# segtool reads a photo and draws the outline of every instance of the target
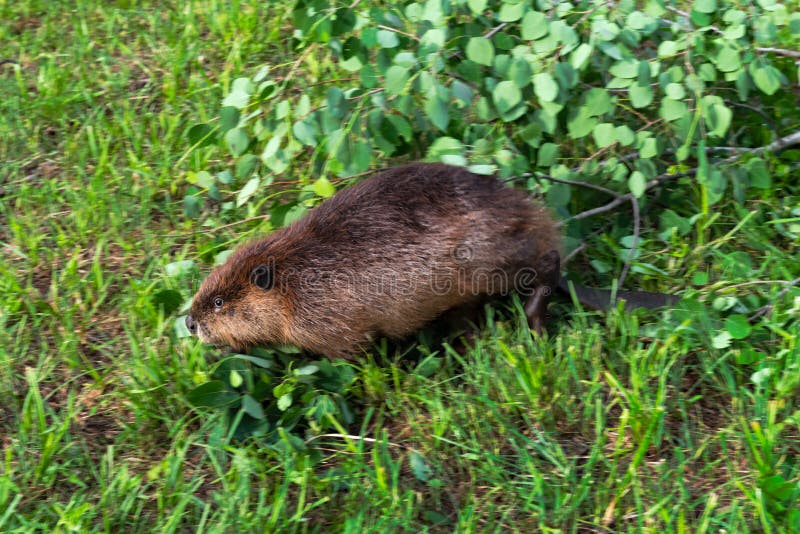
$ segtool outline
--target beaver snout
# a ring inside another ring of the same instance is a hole
[[[190,332],[194,335],[198,334],[197,333],[197,324],[193,317],[191,315],[187,315],[185,322],[186,326]]]

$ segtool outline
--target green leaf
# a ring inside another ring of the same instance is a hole
[[[546,72],[536,74],[533,78],[534,90],[537,97],[546,102],[552,102],[557,98],[559,90],[558,84],[556,82],[550,74]]]
[[[705,109],[705,117],[708,124],[711,128],[713,134],[719,137],[723,137],[730,126],[733,115],[732,111],[723,104],[715,104]]]
[[[653,93],[650,85],[644,86],[635,83],[628,88],[628,91],[631,103],[634,108],[642,108],[647,106],[653,101]]]
[[[446,131],[449,120],[449,114],[447,104],[437,96],[431,96],[426,99],[424,106],[425,112],[432,124],[442,131]]]
[[[523,40],[535,40],[547,34],[548,30],[547,20],[545,14],[537,11],[530,11],[522,18],[521,25],[521,36]]]
[[[316,121],[310,118],[307,118],[296,122],[292,126],[292,133],[296,139],[304,145],[309,146],[316,146],[318,142],[319,129]]]
[[[730,334],[726,331],[722,331],[716,335],[712,338],[712,344],[713,348],[720,349],[725,349],[731,345],[731,338]]]
[[[752,186],[761,189],[769,189],[772,185],[769,171],[764,160],[756,157],[749,160],[746,165],[746,169]]]
[[[658,54],[659,58],[665,58],[677,54],[679,50],[677,43],[674,41],[667,40],[661,42],[658,47]]]
[[[314,183],[312,188],[315,194],[323,198],[328,198],[332,196],[335,192],[335,188],[331,182],[325,177],[322,177],[317,179]]]
[[[643,173],[639,171],[635,171],[631,173],[628,182],[628,186],[631,193],[637,198],[641,198],[646,190],[646,179]]]
[[[237,196],[236,202],[236,206],[240,207],[246,203],[249,199],[256,191],[260,185],[260,181],[258,177],[251,178],[239,192]]]
[[[501,22],[513,22],[519,20],[522,16],[525,6],[524,2],[514,3],[503,2],[498,15],[498,20]]]
[[[587,114],[586,108],[581,108],[576,112],[575,112],[567,122],[568,134],[570,138],[577,139],[582,138],[591,133],[598,122],[597,118],[591,117]]]
[[[553,143],[544,143],[539,149],[537,156],[537,165],[541,167],[549,167],[555,163],[558,157],[559,147]]]
[[[774,371],[770,368],[763,368],[751,375],[750,380],[758,386],[763,387],[768,385],[770,378]],[[722,332],[729,337],[731,336],[726,332]]]
[[[242,398],[242,407],[245,412],[251,417],[255,419],[261,420],[266,417],[264,410],[260,403],[250,395],[244,395]]]
[[[165,265],[165,274],[169,277],[182,277],[192,273],[196,270],[196,266],[193,260],[181,260],[172,262]]]
[[[751,64],[751,75],[753,78],[755,85],[763,92],[768,95],[773,95],[780,88],[781,82],[781,75],[779,71],[770,65],[753,68]]]
[[[493,62],[495,53],[493,45],[489,39],[482,37],[473,37],[469,39],[466,48],[466,52],[467,58],[479,64],[487,66],[491,66]]]
[[[318,372],[320,368],[316,365],[310,364],[298,368],[293,371],[296,376],[307,376],[312,375]]]
[[[586,67],[592,55],[594,49],[590,44],[582,43],[571,53],[569,61],[572,66],[577,70],[581,70]]]
[[[468,84],[464,83],[459,80],[454,80],[450,87],[452,93],[454,97],[462,102],[467,105],[471,103],[474,94],[472,88]]]
[[[511,81],[502,81],[496,85],[492,93],[494,103],[499,113],[501,114],[505,113],[522,101],[522,93],[515,83]]]
[[[393,65],[386,70],[385,77],[385,90],[390,95],[397,95],[403,92],[409,79],[409,70],[404,67]]]
[[[241,128],[235,128],[228,131],[225,135],[225,141],[229,152],[235,157],[241,155],[246,150],[250,140],[246,132]]]
[[[201,385],[196,388],[187,394],[187,399],[192,406],[218,408],[226,406],[241,398],[239,394],[229,389],[227,385],[221,380],[214,380]]]
[[[639,73],[639,62],[633,59],[626,59],[626,60],[615,62],[609,69],[609,73],[616,77],[626,79],[632,79],[637,77]]]
[[[237,178],[241,180],[248,179],[254,172],[259,162],[258,157],[253,154],[245,154],[237,161],[235,169]],[[217,179],[222,183],[226,183],[225,181],[228,177],[220,177],[218,173]],[[231,183],[229,179],[227,183]]]
[[[200,198],[191,194],[189,194],[184,196],[182,201],[183,205],[183,209],[184,213],[187,218],[196,218],[200,215],[202,208],[202,202]]]
[[[680,119],[688,114],[688,107],[684,102],[670,99],[669,97],[662,100],[658,115],[666,121],[671,122]]]
[[[643,29],[653,20],[644,13],[640,11],[632,11],[626,19],[626,25],[627,27],[638,31]]]
[[[629,146],[633,144],[635,140],[635,134],[627,125],[622,125],[617,127],[616,126],[615,137],[619,142],[623,146]]]
[[[280,411],[286,411],[292,404],[292,397],[291,393],[285,393],[278,398],[277,402],[277,406]]]
[[[584,106],[589,116],[598,116],[603,115],[612,111],[613,107],[610,95],[605,89],[599,88],[593,88],[586,92]]]
[[[532,71],[529,63],[526,59],[520,58],[516,58],[511,63],[508,70],[508,77],[518,88],[522,89],[531,83],[531,79]]]
[[[234,107],[227,106],[220,109],[219,115],[220,117],[220,129],[222,133],[224,133],[238,126],[240,118],[240,110]]]
[[[695,0],[693,7],[693,10],[702,13],[714,13],[717,8],[717,4],[716,0]]]
[[[489,0],[468,0],[468,5],[473,14],[477,15],[481,15],[486,9]]]
[[[529,145],[533,147],[537,147],[540,145],[542,136],[542,129],[541,125],[535,122],[531,122],[521,130],[520,129],[519,133],[522,139]]]
[[[250,80],[245,78],[241,78],[234,81],[233,87],[231,91],[224,99],[222,103],[223,106],[228,106],[240,109],[244,108],[248,105],[250,97],[251,87],[249,86]],[[246,83],[240,82],[245,79]]]
[[[730,46],[722,46],[720,49],[715,58],[717,68],[723,72],[732,72],[742,68],[741,59],[738,51]]]
[[[735,314],[725,319],[725,328],[733,339],[744,339],[750,335],[752,328],[746,316]]]
[[[378,44],[383,48],[394,48],[399,45],[399,41],[396,32],[382,29],[378,31],[376,36]]]
[[[555,183],[547,190],[546,194],[547,204],[554,207],[562,207],[567,205],[571,198],[571,189],[567,184]]]
[[[800,489],[797,483],[790,482],[780,475],[772,475],[760,480],[758,485],[763,491],[773,499],[779,501],[787,501],[800,494]]]
[[[458,140],[451,137],[444,136],[438,138],[433,142],[428,150],[427,155],[428,158],[440,160],[442,155],[454,155],[463,156],[465,152],[463,144]]]
[[[413,476],[424,483],[429,480],[433,474],[432,469],[427,464],[422,456],[416,452],[411,452],[409,456],[409,463]]]
[[[665,88],[665,93],[668,98],[675,100],[682,100],[686,95],[685,89],[681,83],[669,83]]]
[[[165,315],[170,315],[179,309],[185,300],[179,291],[171,289],[166,289],[154,293],[150,298],[151,304],[157,309],[162,308]]]
[[[247,361],[259,367],[267,369],[272,368],[274,364],[273,360],[268,359],[256,356],[241,354],[233,354],[231,358]],[[232,250],[227,252],[232,253]]]
[[[214,129],[210,124],[198,124],[191,127],[187,133],[187,136],[190,144],[198,148],[212,144],[215,142]]]
[[[343,91],[337,87],[330,87],[327,92],[327,103],[328,109],[332,117],[339,119],[345,117],[347,104]]]
[[[593,136],[598,146],[602,148],[610,145],[616,142],[616,129],[612,123],[601,123],[594,127]]]
[[[644,159],[648,159],[657,156],[657,140],[651,137],[644,140],[640,149],[640,156]]]
[[[243,384],[243,378],[239,372],[235,369],[231,369],[229,373],[229,383],[232,388],[237,388]]]
[[[407,142],[412,142],[412,131],[410,123],[403,116],[392,114],[388,114],[385,118],[391,126],[396,134],[401,137]]]

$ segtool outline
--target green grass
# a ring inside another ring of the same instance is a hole
[[[288,447],[265,448],[232,440],[222,414],[193,411],[186,396],[213,368],[215,353],[194,340],[176,338],[173,319],[152,305],[152,294],[168,288],[190,297],[199,279],[167,277],[165,266],[182,258],[199,261],[198,251],[242,235],[244,226],[209,234],[184,217],[181,204],[187,171],[204,169],[215,150],[187,154],[186,129],[214,117],[229,80],[261,63],[288,60],[278,27],[288,5],[215,1],[159,2],[81,0],[77,2],[0,2],[2,52],[20,64],[0,66],[0,452],[0,532],[103,532],[438,531],[601,532],[792,532],[792,509],[800,506],[800,355],[796,291],[786,294],[746,340],[721,349],[712,348],[724,323],[709,303],[719,294],[761,299],[779,292],[776,284],[744,286],[725,292],[723,287],[758,280],[790,280],[797,277],[797,241],[775,234],[770,220],[787,216],[777,192],[745,207],[756,212],[735,234],[722,238],[743,218],[730,203],[712,230],[717,239],[684,259],[677,277],[707,270],[718,286],[689,292],[690,312],[669,315],[585,314],[562,301],[547,341],[532,340],[514,311],[490,322],[474,349],[462,356],[446,347],[418,347],[418,363],[376,351],[356,362],[357,383],[350,395],[356,422],[342,431],[307,441],[315,455],[296,454]],[[734,252],[750,253],[759,266],[744,270],[729,260]]]

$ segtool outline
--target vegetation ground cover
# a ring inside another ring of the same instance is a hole
[[[0,54],[19,63],[0,64],[0,494],[0,532],[349,531],[791,532],[800,530],[800,368],[797,246],[800,240],[797,150],[759,149],[799,131],[797,59],[797,2],[658,4],[537,4],[518,2],[333,3],[80,1],[0,3]],[[265,352],[278,369],[263,375],[249,361],[216,365],[225,355],[181,334],[180,309],[218,256],[239,241],[287,222],[360,173],[392,162],[425,157],[475,165],[543,195],[564,220],[598,205],[597,192],[566,181],[585,181],[610,190],[620,203],[640,198],[640,217],[626,207],[567,223],[573,275],[607,285],[627,267],[629,285],[683,292],[683,308],[666,313],[584,312],[566,300],[555,303],[547,340],[532,339],[515,304],[488,310],[487,326],[465,354],[426,339],[398,348],[381,342],[354,363],[332,365]],[[238,372],[237,391],[254,392],[250,378],[280,380],[263,387],[268,413],[197,408],[191,393],[221,374],[228,392]],[[519,42],[550,59],[515,63]],[[640,51],[665,68],[657,73],[624,55]],[[254,427],[237,426],[245,416],[268,422],[269,440]],[[615,81],[588,76],[608,59]],[[675,67],[695,71],[696,78],[680,77]],[[694,36],[687,45],[664,34]]]

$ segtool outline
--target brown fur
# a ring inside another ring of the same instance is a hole
[[[351,355],[376,336],[404,337],[449,310],[514,290],[529,294],[540,292],[532,306],[540,311],[559,274],[557,255],[553,280],[552,253],[560,250],[560,235],[548,211],[531,201],[523,191],[504,186],[494,178],[473,174],[462,168],[440,164],[417,163],[389,169],[343,190],[310,212],[306,217],[251,243],[241,246],[205,280],[195,296],[187,324],[206,342],[228,345],[237,350],[274,343],[292,344],[331,357]],[[251,272],[260,265],[268,265],[275,284],[266,290],[251,283]],[[216,298],[225,300],[219,310],[213,305]],[[531,325],[539,327],[538,318]]]

